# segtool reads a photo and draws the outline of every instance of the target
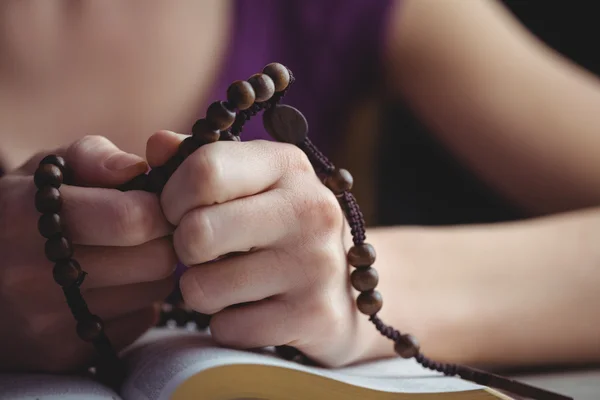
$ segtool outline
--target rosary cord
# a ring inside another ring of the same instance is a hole
[[[353,181],[349,172],[335,167],[307,137],[308,125],[301,113],[292,107],[278,104],[288,91],[295,79],[291,71],[281,64],[273,63],[247,81],[238,81],[231,85],[227,102],[215,102],[208,108],[206,118],[198,120],[192,128],[192,135],[181,143],[176,153],[164,165],[153,168],[148,174],[141,174],[122,186],[120,190],[140,190],[160,194],[168,179],[188,156],[202,146],[220,140],[239,141],[244,124],[261,111],[266,110],[263,122],[268,132],[278,140],[296,144],[307,156],[317,174],[324,175],[323,182],[337,197],[350,228],[354,244],[347,254],[348,264],[355,268],[350,277],[351,285],[360,292],[356,300],[357,309],[368,317],[379,333],[393,342],[396,353],[403,358],[413,358],[424,367],[451,376],[456,376],[483,385],[542,400],[569,400],[569,397],[540,389],[496,375],[464,366],[434,362],[421,354],[417,340],[411,335],[402,333],[382,321],[378,316],[383,304],[382,295],[375,289],[379,280],[377,272],[372,266],[375,260],[375,250],[366,240],[365,221],[357,201],[350,191]],[[36,209],[42,214],[38,223],[40,234],[47,239],[45,252],[48,259],[55,263],[53,278],[62,288],[68,305],[77,323],[77,335],[85,341],[92,342],[100,357],[97,364],[97,376],[112,388],[118,387],[124,378],[124,367],[104,331],[102,320],[90,312],[79,288],[86,274],[73,258],[73,248],[68,238],[64,236],[60,214],[63,199],[58,189],[70,173],[62,157],[48,156],[42,160],[34,176],[37,191],[35,201]],[[207,327],[210,317],[178,306],[166,304],[163,308],[158,326],[164,326],[170,320],[181,326],[192,320],[199,329]],[[278,352],[288,359],[300,360],[303,355],[291,346],[277,346]]]

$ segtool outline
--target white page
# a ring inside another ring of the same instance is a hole
[[[222,348],[216,349],[209,336],[185,331],[172,331],[165,329],[151,332],[137,343],[126,356],[132,372],[123,386],[123,397],[128,400],[167,400],[169,396],[180,384],[191,376],[203,370],[219,366],[244,363],[277,366],[303,371],[332,378],[350,384],[383,391],[412,393],[461,391],[479,389],[480,386],[455,378],[449,378],[420,367],[416,363],[401,359],[387,360],[381,363],[374,363],[337,370],[309,367],[280,359],[268,351],[248,352]],[[385,378],[377,378],[381,373]]]
[[[82,377],[39,374],[0,374],[0,400],[110,400],[121,400],[121,398],[113,391],[97,382]]]

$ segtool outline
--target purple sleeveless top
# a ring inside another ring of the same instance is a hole
[[[261,70],[269,62],[280,62],[292,70],[297,80],[295,84],[283,101],[297,108],[306,116],[309,123],[309,135],[312,141],[327,154],[336,137],[342,134],[340,127],[346,108],[367,91],[373,88],[381,76],[381,55],[391,0],[235,0],[235,18],[233,32],[223,72],[213,94],[215,100],[224,98],[228,86],[232,81],[245,79]],[[270,140],[259,117],[248,121],[241,136],[242,140],[263,139]]]

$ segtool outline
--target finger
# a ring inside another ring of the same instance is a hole
[[[149,164],[152,168],[165,164],[171,157],[177,153],[180,143],[190,135],[179,134],[171,131],[162,130],[152,135],[148,140],[146,146],[146,157]]]
[[[285,191],[281,189],[276,189],[261,194],[231,201],[226,203],[194,209],[184,215],[174,232],[173,239],[174,248],[181,262],[187,265],[199,264],[216,258],[227,253],[245,251],[252,249],[260,249],[275,245],[287,237],[296,235],[299,229],[294,211],[286,197]],[[262,231],[257,235],[257,227]]]
[[[119,317],[105,322],[105,331],[107,336],[117,351],[118,351],[130,345],[149,329],[156,324],[158,316],[158,308],[151,306]]]
[[[273,251],[259,251],[259,252],[229,257],[210,263],[189,268],[185,271],[180,280],[180,289],[185,302],[196,311],[207,314],[212,314],[232,305],[256,301],[289,291],[296,286],[299,282],[286,266],[286,260]]]
[[[73,242],[77,244],[103,246],[132,246],[144,243],[171,233],[173,228],[166,219],[156,196],[150,193],[139,191],[122,192],[114,189],[90,188],[85,188],[73,186],[62,186],[61,191],[63,199],[63,205],[61,213],[67,233]]]
[[[141,157],[121,150],[106,138],[101,136],[87,136],[70,145],[65,154],[65,160],[73,174],[75,184],[83,186],[110,187],[116,187],[147,171],[149,166]]]
[[[105,246],[131,246],[138,245],[169,234],[174,230],[166,219],[161,209],[159,201],[154,194],[138,191],[122,192],[115,189],[91,188],[63,185],[60,190],[63,202],[60,214],[61,220],[61,228],[74,244]],[[35,209],[34,200],[37,189],[31,177],[9,176],[4,183],[14,183],[7,186],[11,188],[3,198],[6,212],[2,222],[16,234],[31,237],[31,230],[38,230],[38,224],[41,214]],[[36,236],[40,237],[37,231]]]
[[[148,307],[155,303],[164,301],[167,297],[175,288],[175,279],[173,275],[172,277],[158,281],[124,285],[115,287],[98,288],[85,291],[82,294],[86,301],[91,312],[99,316],[104,320],[111,320],[119,317]]]
[[[168,238],[161,238],[139,246],[127,247],[97,247],[75,246],[73,258],[78,261],[82,268],[87,274],[82,285],[82,289],[87,289],[125,285],[134,283],[158,281],[170,277],[175,271],[177,260],[172,246]]]
[[[287,171],[312,171],[312,167],[302,152],[294,146],[281,143],[274,143],[266,141],[251,141],[238,143],[218,142],[200,148],[186,159],[167,182],[161,195],[161,204],[166,217],[172,224],[177,225],[184,214],[199,206],[210,205],[260,193],[273,187]]]
[[[228,308],[212,316],[210,324],[211,335],[217,343],[228,347],[241,348],[245,349],[284,345],[292,343],[298,336],[298,332],[302,332],[302,326],[297,315],[289,303],[280,298],[276,298],[237,307]]]

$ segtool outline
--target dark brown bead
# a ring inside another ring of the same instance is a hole
[[[151,170],[148,175],[148,179],[144,190],[148,191],[152,193],[161,193],[165,185],[169,178],[169,177],[163,167],[156,167]]]
[[[351,277],[351,282],[353,287],[357,290],[361,292],[369,291],[374,289],[378,286],[379,278],[377,271],[371,267],[360,267],[352,272]]]
[[[118,189],[122,191],[139,190],[144,190],[147,184],[148,179],[149,179],[147,174],[143,173],[135,177],[128,182],[118,188]]]
[[[178,154],[185,159],[195,152],[200,146],[200,143],[196,140],[195,140],[193,136],[189,136],[180,143],[178,150]]]
[[[221,101],[216,101],[211,104],[208,108],[206,114],[206,119],[212,127],[216,130],[225,130],[233,124],[235,120],[236,114],[225,106],[225,103]]]
[[[172,176],[179,166],[183,163],[184,159],[180,154],[176,154],[169,159],[168,159],[166,163],[162,166],[167,176]]]
[[[374,315],[381,310],[383,303],[383,299],[380,293],[375,290],[360,293],[356,300],[357,306],[360,312],[369,316]]]
[[[232,83],[227,90],[227,99],[230,104],[234,107],[240,110],[245,110],[252,106],[255,102],[256,96],[255,92],[252,86],[249,82],[239,80]]]
[[[408,359],[414,357],[418,355],[420,350],[420,346],[416,338],[409,334],[405,334],[400,337],[398,341],[395,342],[394,349],[395,351],[400,357]]]
[[[62,172],[60,168],[52,164],[41,164],[38,168],[34,174],[34,183],[38,189],[48,186],[59,188],[63,182],[63,176]]]
[[[174,307],[171,312],[170,318],[173,320],[178,327],[182,327],[186,325],[190,320],[191,315],[185,309],[178,307]]]
[[[57,284],[63,287],[69,287],[78,282],[83,272],[82,271],[80,265],[77,261],[72,259],[68,260],[64,260],[58,261],[55,265],[53,269],[53,278]]]
[[[53,262],[69,259],[73,255],[73,251],[71,243],[67,238],[60,236],[48,239],[45,244],[45,254],[48,259]]]
[[[48,165],[46,164],[54,165],[60,168],[62,173],[64,174],[67,168],[66,162],[65,162],[64,158],[56,155],[49,155],[45,157],[40,161],[40,165]]]
[[[275,85],[272,79],[267,75],[262,73],[258,73],[251,76],[248,81],[254,89],[256,102],[263,102],[268,100],[274,95],[275,91]]]
[[[308,124],[306,119],[302,113],[295,108],[288,105],[279,104],[263,112],[263,124],[266,130],[274,139],[278,141],[297,145],[303,142],[307,136],[308,132]]]
[[[221,141],[235,141],[239,142],[240,141],[240,137],[228,131],[223,131],[219,139]]]
[[[104,328],[102,320],[98,316],[94,315],[89,315],[88,317],[79,321],[76,328],[78,336],[83,340],[87,342],[90,342],[100,337]]]
[[[50,238],[59,234],[62,233],[62,226],[61,219],[59,215],[55,213],[50,213],[48,214],[42,214],[38,220],[38,230],[42,236],[46,238]]]
[[[324,183],[334,194],[339,195],[343,194],[345,191],[349,191],[353,185],[353,177],[347,170],[343,169],[335,169],[331,175],[325,178]]]
[[[287,345],[283,345],[281,346],[277,346],[276,345],[275,350],[277,354],[278,355],[284,359],[289,360],[293,360],[297,359],[302,356],[302,353],[296,348],[292,346]]]
[[[192,128],[193,138],[199,147],[200,146],[206,144],[215,142],[219,140],[221,134],[218,130],[213,128],[206,119],[200,119],[195,122]]]
[[[58,213],[61,209],[63,200],[61,195],[58,189],[54,187],[50,186],[46,186],[36,192],[35,199],[35,206],[38,211],[42,213]]]
[[[210,326],[211,315],[195,312],[193,315],[193,321],[195,322],[197,329],[201,330],[206,329]]]
[[[267,75],[273,80],[276,92],[280,92],[286,89],[290,82],[290,75],[289,71],[286,67],[279,63],[273,63],[266,65],[262,72]]]
[[[351,247],[348,253],[347,259],[349,264],[355,267],[364,267],[371,266],[375,262],[376,258],[376,253],[374,247],[368,243],[362,243],[362,244]]]

